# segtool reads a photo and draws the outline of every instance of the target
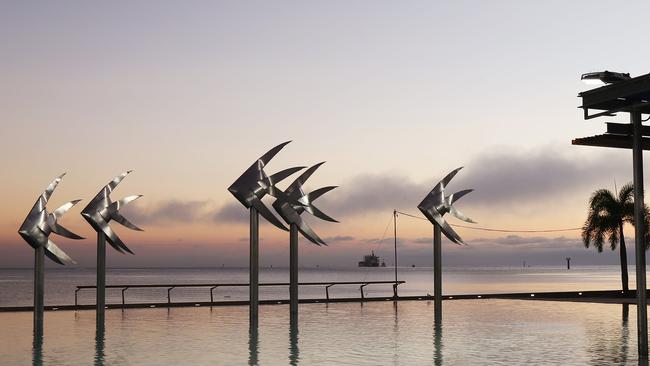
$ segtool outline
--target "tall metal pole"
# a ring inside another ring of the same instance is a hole
[[[96,272],[97,270],[96,279],[96,321],[103,324],[105,315],[105,297],[106,275],[106,237],[104,233],[100,231],[97,235],[97,265]]]
[[[44,314],[44,255],[45,247],[40,246],[35,249],[34,276],[34,299],[33,330],[35,335],[42,334]]]
[[[633,163],[634,197],[635,241],[637,303],[638,351],[640,358],[648,358],[648,336],[647,313],[646,282],[645,238],[644,217],[644,198],[643,194],[644,186],[643,178],[642,129],[641,113],[634,110],[631,114],[631,121],[633,125]]]
[[[292,320],[296,320],[298,313],[298,226],[293,223],[290,226],[290,286],[289,290],[290,294],[290,313]]]
[[[259,288],[259,215],[257,210],[253,206],[250,209],[250,242],[249,265],[249,299],[250,303],[249,308],[249,322],[251,327],[256,327],[258,323]]]
[[[397,212],[395,208],[393,213],[394,215],[394,268],[395,274],[394,272],[395,282],[399,281],[398,280],[398,272],[397,249],[397,231],[396,226]]]
[[[441,247],[441,230],[438,225],[434,224],[433,226],[434,240],[434,319],[435,323],[440,323],[442,320],[442,280]]]

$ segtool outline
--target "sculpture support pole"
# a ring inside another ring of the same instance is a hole
[[[44,314],[44,255],[45,247],[40,246],[35,249],[34,276],[34,321],[33,328],[34,334],[42,334]]]
[[[251,326],[257,326],[258,320],[259,287],[258,289],[259,279],[259,215],[257,210],[253,206],[250,209],[250,242],[249,265],[249,303],[249,322]]]
[[[292,318],[297,318],[298,314],[298,228],[296,224],[292,223],[290,226],[290,286],[289,290],[290,294],[290,314]]]
[[[633,164],[634,198],[635,244],[636,264],[637,312],[638,351],[639,357],[647,359],[648,355],[648,336],[647,313],[646,280],[645,242],[644,213],[644,200],[643,191],[644,187],[643,176],[642,124],[640,112],[635,111],[631,113],[631,121],[633,125]]]
[[[441,247],[441,228],[435,224],[433,225],[434,231],[434,300],[434,319],[435,323],[440,323],[442,319],[442,280]]]
[[[97,246],[96,291],[96,321],[103,324],[105,315],[105,296],[106,274],[106,235],[102,232],[98,232],[97,237]]]

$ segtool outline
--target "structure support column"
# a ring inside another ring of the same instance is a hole
[[[647,359],[648,355],[648,336],[647,313],[646,282],[645,238],[644,217],[644,201],[643,160],[642,137],[642,128],[641,113],[637,111],[630,112],[633,129],[633,169],[634,191],[635,245],[637,301],[638,352],[640,357]]]
[[[103,324],[105,316],[105,297],[106,275],[106,237],[104,233],[100,231],[97,235],[97,257],[96,280],[96,321]]]
[[[42,334],[43,329],[44,311],[44,247],[40,246],[35,249],[34,276],[34,299],[33,330],[35,335]]]
[[[289,290],[290,294],[290,314],[292,318],[297,318],[298,314],[298,244],[298,228],[296,224],[291,224],[290,227],[290,286]]]
[[[250,242],[249,265],[249,322],[251,327],[257,327],[258,321],[259,291],[259,215],[257,210],[253,206],[250,209]]]
[[[434,240],[434,312],[434,317],[435,323],[440,323],[442,320],[442,277],[441,244],[441,230],[439,226],[434,224],[433,226]]]

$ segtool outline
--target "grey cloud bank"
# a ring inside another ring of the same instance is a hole
[[[474,192],[465,200],[464,205],[499,206],[517,205],[554,199],[587,189],[585,193],[585,201],[594,182],[611,182],[611,178],[629,177],[631,173],[629,162],[619,155],[605,154],[592,154],[590,158],[556,153],[551,147],[525,151],[503,148],[488,152],[472,160],[457,176],[450,186],[452,192],[456,189],[475,188]],[[431,181],[418,183],[406,177],[389,174],[362,175],[342,184],[337,195],[323,198],[322,206],[340,216],[352,216],[375,211],[404,207],[415,207],[434,185],[446,172],[440,172],[438,177],[432,177]]]
[[[607,183],[618,177],[623,184],[630,175],[629,162],[619,155],[605,154],[590,154],[591,158],[554,153],[553,147],[525,151],[505,148],[495,148],[469,162],[452,183],[451,189],[475,188],[463,205],[494,206],[520,205],[557,199],[573,193],[584,194],[586,200],[596,181]],[[390,174],[362,174],[343,182],[336,192],[319,200],[319,207],[336,217],[341,217],[343,222],[356,216],[399,208],[414,207],[446,172],[440,172],[438,177],[432,177],[431,181],[417,183],[408,177]],[[173,222],[186,223],[196,221],[243,224],[248,222],[247,211],[237,202],[228,202],[219,206],[208,200],[202,201],[169,200],[154,204],[145,209],[138,205],[128,206],[129,214],[133,215],[134,221],[144,224],[157,224]]]

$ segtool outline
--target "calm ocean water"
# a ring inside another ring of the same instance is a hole
[[[636,308],[628,305],[486,299],[445,301],[443,327],[434,327],[432,302],[425,301],[358,303],[302,304],[297,327],[290,327],[288,305],[261,306],[258,332],[249,332],[247,306],[107,310],[105,330],[95,328],[95,311],[58,311],[45,313],[44,342],[35,344],[32,335],[32,314],[28,312],[0,313],[0,365],[308,365],[613,365],[636,364]],[[553,268],[447,268],[444,274],[445,293],[615,289],[620,287],[618,266]],[[223,282],[247,282],[247,269],[111,269],[108,273],[108,284]],[[94,271],[90,269],[55,269],[47,271],[47,304],[72,304],[74,286],[94,284]],[[0,274],[1,305],[29,305],[31,301],[31,270],[1,269]],[[337,281],[390,280],[394,276],[391,268],[333,270],[319,268],[301,270],[301,281]],[[400,290],[401,295],[431,293],[431,268],[402,268],[398,275],[407,282]],[[164,301],[167,291],[132,290],[126,301]],[[261,271],[262,282],[288,281],[287,269],[269,268]],[[173,297],[178,300],[208,300],[208,291],[179,291]],[[219,289],[217,299],[245,299],[248,291]],[[288,298],[287,290],[282,288],[262,288],[262,298]],[[333,289],[332,296],[358,296],[358,286]],[[306,288],[300,294],[305,297],[322,297],[324,289]],[[390,286],[368,288],[368,295],[391,294]],[[82,303],[93,303],[94,292],[88,291],[82,298]],[[119,291],[109,294],[108,301],[119,302]]]
[[[445,268],[443,275],[443,294],[558,291],[606,289],[620,289],[620,270],[618,266],[576,266],[569,270],[564,267],[541,267],[519,268],[498,267],[484,268]],[[247,268],[182,268],[150,268],[146,269],[107,269],[107,284],[176,284],[199,283],[248,283],[248,272]],[[95,269],[82,269],[54,268],[46,270],[46,305],[74,304],[75,285],[95,285]],[[342,281],[374,281],[395,279],[393,268],[360,268],[340,269],[311,268],[300,270],[300,282]],[[0,269],[0,306],[31,305],[33,284],[31,269]],[[418,268],[399,268],[398,278],[407,282],[399,287],[399,295],[424,295],[432,292],[432,268]],[[166,302],[167,289],[129,289],[126,294],[126,302]],[[209,289],[188,289],[178,288],[173,290],[173,299],[177,301],[209,301]],[[260,270],[260,282],[288,282],[289,276],[287,268],[265,268]],[[215,300],[247,300],[248,288],[237,288],[221,288],[215,291]],[[288,299],[288,287],[261,287],[260,299]],[[359,286],[335,286],[329,290],[332,297],[359,297]],[[300,287],[300,296],[306,298],[324,298],[324,287]],[[365,288],[367,296],[388,295],[392,293],[391,285],[372,285]],[[81,290],[79,294],[79,304],[94,304],[94,290]],[[117,303],[121,301],[121,290],[110,288],[107,292],[107,303]],[[634,266],[630,270],[630,286],[634,287]]]

